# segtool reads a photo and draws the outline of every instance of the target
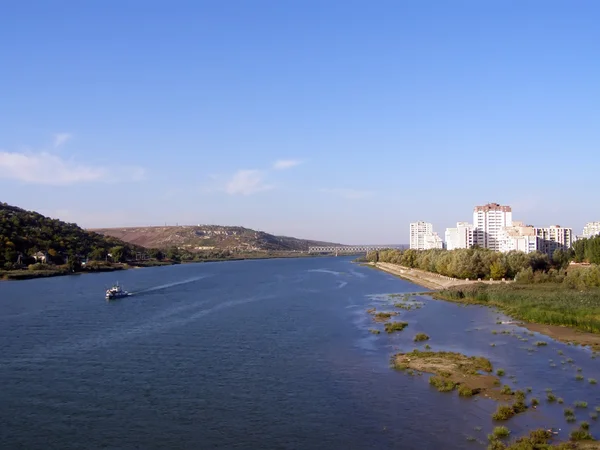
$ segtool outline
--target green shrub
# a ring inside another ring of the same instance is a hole
[[[513,407],[505,405],[500,405],[497,409],[492,416],[493,419],[498,421],[507,420],[514,416],[515,414]]]
[[[510,431],[507,427],[503,426],[498,426],[494,428],[492,433],[495,438],[505,438],[509,436],[510,435]]]

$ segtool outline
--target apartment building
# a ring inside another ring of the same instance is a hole
[[[538,238],[534,227],[530,225],[526,225],[522,222],[514,221],[512,226],[503,227],[498,235],[499,249],[500,252],[508,252],[514,250],[529,253],[538,250]]]
[[[573,240],[573,236],[572,229],[563,227],[558,225],[542,228],[535,228],[535,233],[538,238],[538,246],[537,250],[547,254],[551,257],[555,250],[558,249],[566,250],[572,246]]]
[[[437,232],[426,233],[423,240],[424,244],[424,250],[433,249],[443,249],[443,241]]]
[[[490,203],[482,206],[475,206],[473,214],[473,219],[474,233],[473,244],[483,248],[488,248],[496,251],[500,251],[499,234],[504,227],[512,226],[512,210],[510,206],[503,206],[496,203]]]
[[[446,250],[452,250],[462,248],[469,248],[473,246],[474,234],[474,229],[473,225],[467,222],[458,222],[456,228],[447,228],[445,232]]]
[[[600,235],[600,221],[596,221],[598,222],[588,222],[585,226],[583,230],[583,232],[581,236],[583,238],[590,238],[595,236]]]
[[[421,250],[426,250],[425,237],[433,234],[433,228],[432,224],[424,221],[418,221],[410,224],[410,249]]]

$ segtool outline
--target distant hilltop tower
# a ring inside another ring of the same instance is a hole
[[[473,223],[474,229],[473,244],[483,248],[488,248],[496,251],[500,251],[499,235],[503,227],[512,226],[512,210],[510,206],[503,206],[496,203],[489,203],[482,206],[475,206],[473,216]]]

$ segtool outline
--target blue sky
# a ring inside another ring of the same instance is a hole
[[[600,154],[600,3],[593,1],[325,1],[321,0],[185,1],[21,1],[3,5],[0,26],[0,200],[89,227],[208,223],[245,226],[279,234],[347,243],[407,243],[410,221],[427,220],[441,233],[458,221],[471,221],[473,206],[493,202],[512,205],[514,218],[539,226],[558,224],[573,227],[578,234],[586,221],[599,220],[598,193]]]

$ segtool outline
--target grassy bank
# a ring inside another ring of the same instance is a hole
[[[519,284],[501,285],[489,285],[479,284],[468,286],[459,286],[441,290],[432,294],[436,298],[461,303],[486,305],[496,307],[508,315],[521,320],[534,323],[568,327],[588,333],[600,333],[600,288],[591,288],[584,290],[577,290],[555,283],[524,285]]]

